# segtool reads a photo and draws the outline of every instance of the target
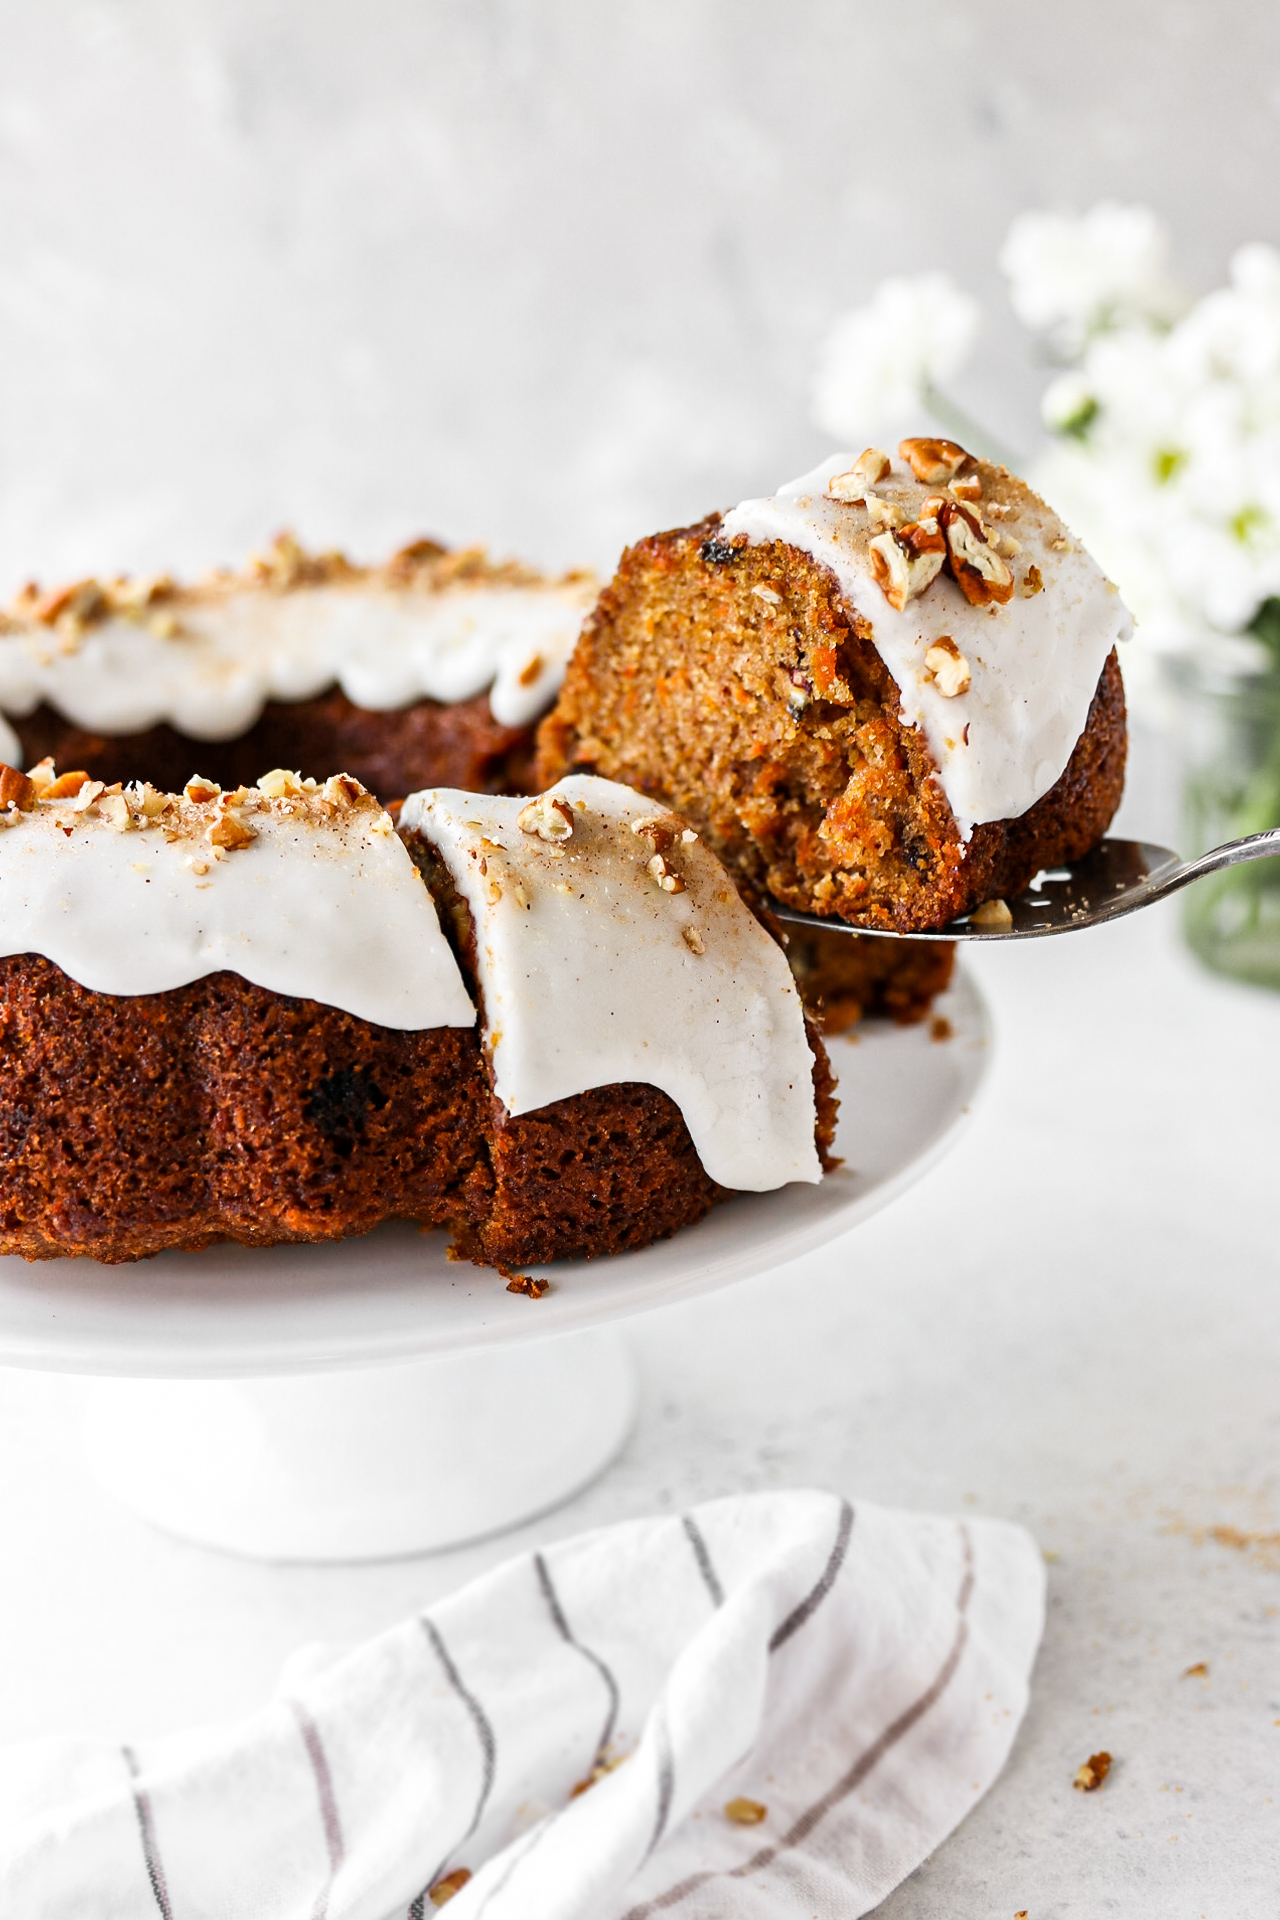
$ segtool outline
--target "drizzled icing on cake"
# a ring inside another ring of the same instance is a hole
[[[225,740],[248,730],[269,700],[305,700],[336,684],[356,705],[376,711],[404,707],[424,697],[451,704],[489,691],[491,711],[500,725],[527,726],[554,698],[596,586],[585,574],[550,582],[518,566],[491,566],[479,555],[430,553],[378,569],[353,567],[336,557],[311,560],[289,542],[282,566],[280,542],[263,563],[240,579],[222,575],[204,587],[180,589],[167,582],[83,583],[58,595],[25,594],[0,621],[0,758],[17,761],[19,746],[3,715],[23,717],[45,700],[79,727],[110,734],[135,732],[165,721],[196,739]]]
[[[630,1081],[658,1086],[679,1105],[705,1170],[726,1187],[764,1192],[795,1180],[819,1181],[811,1055],[797,991],[783,953],[744,906],[719,862],[679,818],[628,787],[592,776],[570,776],[533,803],[435,788],[410,797],[401,812],[401,830],[416,830],[437,848],[471,914],[496,1093],[511,1114],[522,1114],[595,1087]]]
[[[189,782],[190,799],[162,795],[149,788],[107,789],[95,780],[60,798],[38,799],[28,792],[0,815],[0,955],[42,954],[83,986],[102,994],[133,995],[169,990],[225,968],[273,992],[317,1001],[390,1028],[472,1027],[477,1016],[427,890],[387,814],[357,782],[340,775],[320,789],[279,772],[264,778],[264,786],[221,795],[214,786]]]
[[[901,718],[924,733],[944,793],[966,842],[975,825],[1022,815],[1058,781],[1082,732],[1101,671],[1113,645],[1131,632],[1131,619],[1113,587],[1047,506],[1005,470],[966,458],[950,480],[919,480],[906,460],[861,464],[839,453],[766,499],[748,500],[723,517],[720,539],[787,543],[832,570],[848,608],[864,626],[899,689]],[[974,605],[943,561],[938,512],[970,550],[1000,581],[1009,598]],[[934,526],[916,554],[896,533],[922,524]],[[852,478],[833,495],[828,484],[853,470]]]

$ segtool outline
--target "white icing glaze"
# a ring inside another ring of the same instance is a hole
[[[493,715],[501,725],[526,726],[553,700],[595,590],[589,581],[575,580],[538,586],[461,583],[429,591],[378,583],[300,585],[283,592],[249,585],[227,593],[180,598],[174,608],[178,634],[162,638],[147,618],[109,617],[72,636],[32,623],[0,635],[0,712],[21,717],[45,700],[78,726],[111,734],[134,732],[165,721],[197,739],[231,739],[255,723],[268,699],[307,699],[336,683],[356,705],[373,710],[399,709],[425,697],[453,704],[489,689]],[[15,758],[18,745],[7,727],[0,736],[0,758]]]
[[[952,578],[943,574],[900,612],[892,608],[873,575],[867,542],[876,532],[864,507],[834,500],[826,491],[829,478],[850,468],[854,455],[836,454],[770,498],[745,501],[723,518],[722,539],[745,535],[750,544],[782,541],[830,568],[850,609],[870,625],[874,645],[899,688],[901,717],[924,733],[944,793],[966,842],[977,824],[1025,814],[1060,778],[1084,726],[1100,674],[1113,645],[1131,632],[1130,615],[1099,569],[1042,501],[983,464],[978,468],[990,498],[1016,497],[1018,506],[997,524],[1020,543],[1021,554],[1008,562],[1019,584],[1006,606],[973,607]],[[946,699],[925,668],[925,652],[942,635],[950,636],[970,664],[970,690]],[[916,520],[922,500],[947,489],[917,482],[899,459],[890,475],[872,490]],[[1038,567],[1044,588],[1028,598],[1019,590],[1029,565]]]
[[[812,1064],[800,1003],[784,954],[743,905],[717,858],[697,840],[678,840],[663,857],[687,885],[682,893],[663,892],[648,869],[654,844],[631,830],[631,822],[666,812],[630,788],[594,776],[570,776],[549,791],[573,807],[573,837],[551,844],[516,824],[525,801],[436,788],[409,797],[401,813],[401,830],[416,828],[437,847],[474,919],[479,975],[497,1094],[511,1114],[522,1114],[596,1087],[628,1081],[658,1086],[679,1105],[705,1170],[726,1187],[765,1192],[795,1180],[818,1182]]]
[[[204,832],[169,840],[170,820],[120,832],[98,811],[78,812],[72,802],[44,802],[31,814],[9,813],[0,836],[0,955],[41,954],[90,990],[121,996],[165,991],[225,968],[266,989],[319,1002],[390,1028],[472,1027],[477,1016],[427,890],[386,814],[369,800],[326,821],[304,816],[300,805],[287,800],[230,809],[257,834],[251,844],[217,858]]]

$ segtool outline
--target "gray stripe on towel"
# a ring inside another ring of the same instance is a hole
[[[156,1837],[153,1811],[149,1795],[139,1782],[140,1767],[132,1747],[124,1746],[121,1750],[129,1771],[132,1795],[139,1831],[145,1867],[157,1907],[164,1920],[172,1920],[172,1913],[163,1866],[160,1859]]]
[[[779,1841],[758,1850],[748,1861],[723,1873],[708,1869],[689,1876],[661,1894],[626,1911],[621,1920],[648,1920],[649,1916],[670,1909],[716,1878],[746,1879],[761,1872],[785,1852],[797,1847],[836,1806],[856,1790],[885,1756],[929,1711],[945,1692],[959,1666],[969,1637],[967,1614],[974,1587],[973,1543],[967,1527],[959,1528],[963,1551],[963,1575],[955,1607],[959,1616],[949,1652],[931,1683],[877,1738],[830,1789],[800,1815]]]

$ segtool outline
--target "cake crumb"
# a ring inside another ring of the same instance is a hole
[[[723,1810],[726,1817],[731,1823],[748,1826],[760,1824],[767,1816],[767,1808],[764,1803],[745,1797],[735,1797],[726,1803]]]
[[[949,1020],[945,1016],[937,1015],[931,1020],[929,1030],[931,1040],[935,1042],[945,1042],[954,1037],[954,1030]]]
[[[687,924],[682,930],[682,937],[689,950],[696,955],[700,956],[705,953],[705,944],[702,934],[697,928]]]
[[[547,1293],[549,1285],[547,1280],[529,1275],[512,1274],[508,1280],[506,1291],[516,1294],[524,1295],[533,1299],[539,1299]]]
[[[1181,1678],[1196,1677],[1209,1678],[1209,1665],[1203,1660],[1190,1665],[1182,1674]]]
[[[459,1867],[440,1879],[429,1889],[428,1897],[432,1905],[438,1908],[442,1907],[464,1888],[472,1876],[468,1869]]]
[[[1090,1756],[1089,1760],[1079,1767],[1073,1779],[1073,1788],[1083,1792],[1093,1792],[1100,1788],[1107,1777],[1112,1765],[1112,1757],[1109,1752],[1101,1751]]]
[[[624,1752],[619,1752],[610,1744],[596,1760],[589,1774],[574,1784],[570,1791],[570,1799],[576,1799],[588,1791],[602,1779],[622,1765],[629,1756]]]

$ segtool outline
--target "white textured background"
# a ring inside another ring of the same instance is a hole
[[[965,395],[1015,447],[1033,439],[1037,385],[993,262],[1011,215],[1029,205],[1083,206],[1104,195],[1148,200],[1175,225],[1179,263],[1193,288],[1214,284],[1238,241],[1280,237],[1280,13],[1256,0],[1080,0],[1068,7],[843,0],[416,0],[7,0],[0,12],[0,591],[26,576],[235,558],[281,523],[368,554],[424,527],[550,560],[609,563],[624,540],[768,488],[822,451],[805,403],[816,344],[833,316],[888,272],[943,264],[988,300],[992,323]]]

